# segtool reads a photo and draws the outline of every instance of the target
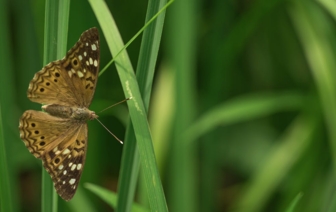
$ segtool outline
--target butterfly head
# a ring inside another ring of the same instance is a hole
[[[95,114],[95,112],[90,110],[86,108],[71,108],[73,109],[72,118],[80,121],[84,121],[96,119],[99,117]]]
[[[86,108],[71,108],[73,109],[72,118],[80,121],[84,121],[96,119],[99,117],[95,114],[95,112],[90,110]]]

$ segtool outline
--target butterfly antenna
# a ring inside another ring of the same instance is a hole
[[[110,133],[117,141],[119,141],[122,145],[123,143],[123,141],[121,140],[115,135],[103,124],[102,123],[98,118],[94,118]]]
[[[131,99],[132,99],[132,97],[128,97],[130,98],[127,98],[123,100],[108,107],[99,112],[100,113],[110,108],[122,103]]]
[[[123,143],[123,141],[122,141],[107,128],[98,118],[94,118],[111,134],[117,141],[119,141],[122,145]],[[128,97],[130,98],[127,98],[123,100],[108,107],[99,112],[100,113],[112,107],[122,103],[131,99],[132,99],[132,97]]]

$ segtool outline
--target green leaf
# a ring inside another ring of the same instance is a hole
[[[293,200],[290,205],[286,211],[287,212],[293,212],[296,210],[294,210],[296,206],[302,197],[303,195],[303,193],[299,193]]]
[[[116,193],[103,188],[93,184],[87,183],[86,182],[85,186],[87,189],[91,191],[98,196],[113,208],[115,209],[117,204],[118,197]],[[135,203],[131,204],[131,211],[134,212],[146,212],[150,211],[148,210],[138,204]]]
[[[184,134],[182,140],[185,138],[189,140],[194,141],[219,126],[228,125],[251,120],[257,118],[264,117],[277,112],[284,111],[298,111],[303,108],[306,98],[302,94],[294,92],[285,92],[281,93],[251,94],[235,98],[236,99],[229,100],[222,104],[216,106],[205,113],[192,124]]]
[[[147,192],[151,209],[154,211],[167,211],[167,207],[163,190],[159,174],[156,163],[149,127],[147,120],[147,113],[142,98],[133,68],[129,59],[127,52],[123,50],[115,60],[116,66],[124,92],[126,97],[132,97],[132,100],[128,101],[127,102],[129,109],[131,119],[133,126],[141,161],[142,168],[145,174]],[[91,0],[90,3],[93,9],[102,29],[111,53],[112,55],[116,55],[123,49],[124,45],[116,25],[105,2],[100,0],[95,1]],[[125,143],[130,141],[126,139]]]
[[[46,1],[45,10],[46,11],[45,18],[44,45],[44,50],[43,65],[63,57],[65,55],[67,48],[67,39],[68,25],[69,13],[70,1],[62,0],[58,1]],[[49,174],[42,167],[42,211],[48,212],[51,211],[57,212],[57,208],[58,196],[54,190],[52,181]]]
[[[161,39],[161,35],[164,23],[165,16],[164,14],[167,7],[172,1],[163,7],[167,0],[154,1],[152,0],[148,2],[148,6],[146,18],[146,23],[144,27],[126,44],[125,48],[145,29],[142,39],[136,74],[141,95],[144,101],[144,105],[147,112],[149,104],[154,73]],[[127,141],[125,147],[122,158],[122,162],[118,186],[119,196],[117,211],[129,211],[130,208],[133,201],[135,191],[138,180],[139,167],[140,165],[139,153],[136,145],[133,125],[131,124],[127,127],[126,137]]]

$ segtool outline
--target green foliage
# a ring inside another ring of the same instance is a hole
[[[116,208],[117,204],[117,198],[118,200],[117,194],[101,187],[91,184],[87,184],[85,187],[94,193],[102,199],[113,208]],[[141,205],[134,203],[133,203],[131,207],[131,211],[136,212],[148,212],[149,210],[145,208],[144,209]]]
[[[53,201],[53,211],[112,211],[114,207],[119,211],[163,210],[176,211],[276,211],[336,211],[334,194],[336,161],[336,20],[336,2],[328,0],[286,1],[277,0],[269,1],[196,1],[192,0],[176,1],[151,24],[147,26],[141,36],[133,40],[133,36],[165,5],[166,1],[71,1],[70,8],[62,4],[52,7],[45,6],[38,1],[19,1],[1,0],[0,5],[0,37],[3,42],[0,52],[1,67],[0,76],[0,126],[0,170],[0,207],[7,211],[40,211],[42,203],[51,207]],[[19,136],[18,121],[24,110],[31,109],[39,110],[40,105],[30,102],[26,96],[27,87],[34,74],[53,58],[42,56],[46,52],[64,52],[56,57],[62,59],[66,50],[74,44],[82,32],[94,26],[99,29],[101,40],[101,56],[100,67],[105,67],[113,57],[114,61],[99,78],[94,99],[90,109],[97,112],[129,96],[135,99],[99,114],[100,120],[115,134],[126,143],[122,146],[102,127],[95,121],[89,123],[88,153],[80,187],[73,200],[67,203],[62,200],[54,201],[50,182],[43,183],[43,199],[41,193],[41,181],[47,181],[49,176],[41,177],[41,163],[28,152]],[[56,10],[62,19],[50,19]],[[123,44],[132,39],[130,45],[122,52]],[[48,37],[51,45],[43,44]],[[86,189],[83,183],[92,183]]]

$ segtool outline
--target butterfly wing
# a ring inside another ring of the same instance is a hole
[[[32,101],[44,104],[57,104],[69,106],[89,107],[93,97],[98,77],[99,67],[99,57],[100,59],[99,50],[99,36],[97,28],[91,28],[83,33],[78,41],[73,48],[69,50],[65,57],[61,60],[52,62],[47,65],[40,71],[36,73],[28,88],[28,98]]]
[[[23,113],[20,119],[19,130],[20,128],[20,137],[24,142],[29,151],[37,158],[41,158],[46,152],[53,150],[56,146],[60,144],[60,140],[64,140],[64,138],[68,132],[74,131],[75,125],[71,125],[72,123],[68,119],[64,119],[53,116],[46,113],[32,110],[28,110]]]
[[[86,156],[87,142],[87,124],[85,123],[80,126],[72,135],[68,137],[71,144],[67,146],[62,144],[59,146],[65,146],[61,150],[57,150],[56,152],[50,152],[42,157],[43,165],[47,171],[50,175],[54,183],[54,186],[57,192],[64,200],[69,201],[74,195],[77,189],[82,173],[85,161]],[[64,144],[70,143],[65,140]],[[60,151],[56,155],[57,151]]]
[[[55,189],[60,196],[67,201],[71,199],[75,193],[81,176],[85,161],[87,145],[87,124],[82,122],[76,122],[70,119],[64,119],[52,116],[43,112],[29,110],[24,112],[21,118],[19,127],[20,131],[20,136],[28,149],[35,157],[39,158],[43,161],[43,165],[50,175],[54,183]]]

